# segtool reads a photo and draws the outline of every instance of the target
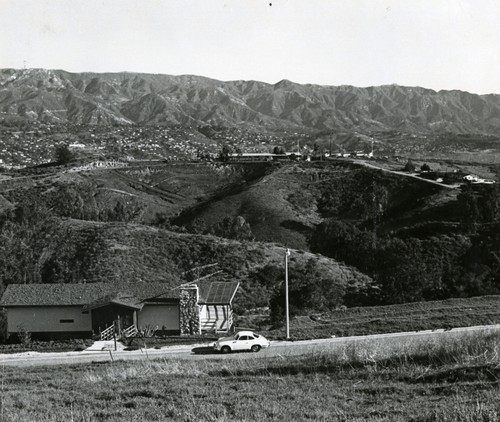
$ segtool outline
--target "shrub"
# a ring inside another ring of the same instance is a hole
[[[23,347],[28,348],[30,348],[32,343],[32,337],[31,332],[30,332],[23,326],[19,326],[17,335],[20,343],[21,343]]]
[[[54,158],[56,163],[59,164],[66,164],[73,160],[75,158],[73,152],[69,149],[68,145],[62,144],[61,144],[56,147],[54,154]]]

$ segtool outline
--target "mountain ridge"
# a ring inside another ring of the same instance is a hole
[[[397,130],[413,133],[432,133],[443,132],[497,134],[500,127],[500,94],[474,94],[459,90],[436,90],[420,87],[407,87],[394,84],[361,88],[349,85],[338,86],[297,83],[284,79],[274,84],[250,80],[223,81],[196,75],[172,75],[125,72],[96,73],[92,72],[73,73],[62,70],[35,69],[0,69],[0,119],[19,118],[49,122],[95,124],[128,124],[163,125],[176,124],[187,126],[214,125],[228,127],[243,127],[264,130],[280,129],[302,131],[350,131],[369,132]]]

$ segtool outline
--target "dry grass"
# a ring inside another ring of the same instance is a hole
[[[331,351],[310,353],[300,356],[285,355],[267,359],[252,355],[236,355],[236,359],[220,360],[180,360],[168,359],[44,368],[3,369],[1,389],[1,421],[196,421],[268,421],[291,420],[364,421],[473,422],[499,421],[500,336],[488,334],[422,343],[406,343],[390,352],[369,342],[359,343]]]

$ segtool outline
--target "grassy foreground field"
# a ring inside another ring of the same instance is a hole
[[[32,368],[21,371],[6,367],[2,368],[0,420],[5,421],[241,421],[289,421],[314,420],[337,421],[406,421],[423,422],[440,421],[481,422],[498,421],[500,413],[500,335],[482,334],[455,339],[409,343],[387,355],[374,350],[369,343],[358,343],[324,353],[263,359],[258,356],[242,359],[199,361],[165,360]]]

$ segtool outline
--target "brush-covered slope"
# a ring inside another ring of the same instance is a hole
[[[65,233],[65,241],[57,238],[46,243],[38,264],[41,269],[58,262],[61,268],[68,265],[74,281],[90,281],[103,280],[128,281],[145,280],[163,282],[174,286],[185,280],[184,273],[196,267],[216,263],[224,272],[224,277],[240,281],[244,283],[251,273],[268,265],[282,266],[284,250],[281,246],[259,242],[241,242],[210,236],[176,233],[154,227],[127,223],[102,223],[68,219],[62,221],[59,230]],[[370,279],[351,268],[319,255],[293,250],[293,262],[299,265],[304,265],[309,261],[328,278],[337,280],[341,283],[357,282],[369,284]],[[92,263],[84,269],[82,265],[87,260]],[[48,278],[45,282],[66,281]],[[87,249],[78,249],[85,245]],[[85,271],[76,271],[77,267]]]
[[[255,238],[260,241],[275,242],[306,250],[310,248],[310,239],[319,224],[330,219],[348,222],[371,229],[375,223],[380,234],[404,227],[425,224],[431,221],[441,224],[457,221],[460,217],[460,212],[456,207],[457,192],[420,180],[382,172],[350,163],[339,162],[317,163],[275,164],[273,171],[245,186],[240,190],[225,196],[212,198],[184,211],[179,218],[174,219],[175,224],[195,228],[200,232],[208,232],[225,218],[242,216],[249,225]]]
[[[232,238],[273,242],[298,249],[309,250],[311,237],[324,221],[332,219],[343,221],[371,230],[375,223],[380,234],[420,225],[453,223],[463,218],[456,204],[458,190],[446,189],[428,181],[385,173],[346,161],[317,162],[235,164],[213,163],[170,163],[134,166],[115,169],[71,171],[62,168],[43,176],[16,178],[0,182],[0,192],[7,204],[36,202],[50,209],[56,216],[90,221],[129,222]]]
[[[18,178],[6,179],[0,182],[0,206],[9,207],[9,201],[16,203],[35,201],[49,207],[57,216],[98,221],[122,221],[151,224],[160,221],[165,221],[180,214],[184,210],[210,200],[215,197],[223,197],[229,193],[259,179],[272,169],[269,164],[243,165],[236,166],[217,163],[205,163],[173,162],[175,163],[137,165],[115,169],[86,170],[85,166],[75,167],[69,171],[65,168],[47,168],[47,173],[40,176],[26,176]],[[23,170],[25,174],[29,174],[29,170]]]
[[[0,73],[0,108],[3,117],[15,116],[45,121],[102,124],[116,123],[165,124],[179,124],[190,126],[205,124],[275,129],[384,131],[391,130],[410,132],[436,132],[481,133],[496,134],[500,126],[500,95],[477,95],[459,91],[437,91],[416,87],[403,87],[395,85],[370,87],[303,85],[284,80],[273,85],[254,81],[236,81],[224,82],[197,76],[178,76],[126,73],[71,73],[60,70],[28,69],[23,70],[3,69]]]
[[[140,224],[62,219],[50,215],[50,210],[39,206],[34,214],[24,207],[18,225],[13,225],[9,222],[2,221],[0,225],[0,237],[3,242],[0,252],[0,274],[2,290],[9,283],[90,283],[100,281],[113,283],[145,281],[165,283],[166,290],[197,278],[197,269],[208,265],[214,273],[215,279],[241,282],[240,296],[247,299],[237,302],[240,310],[250,309],[256,306],[268,306],[271,297],[284,281],[282,273],[284,250],[282,246],[257,242],[242,242],[215,237],[172,232],[167,230]],[[307,270],[308,279],[321,280],[338,293],[331,297],[337,303],[342,304],[345,295],[364,295],[373,289],[373,282],[369,277],[352,268],[320,255],[293,250],[290,266],[301,271]],[[25,249],[26,243],[32,245],[28,253]]]

